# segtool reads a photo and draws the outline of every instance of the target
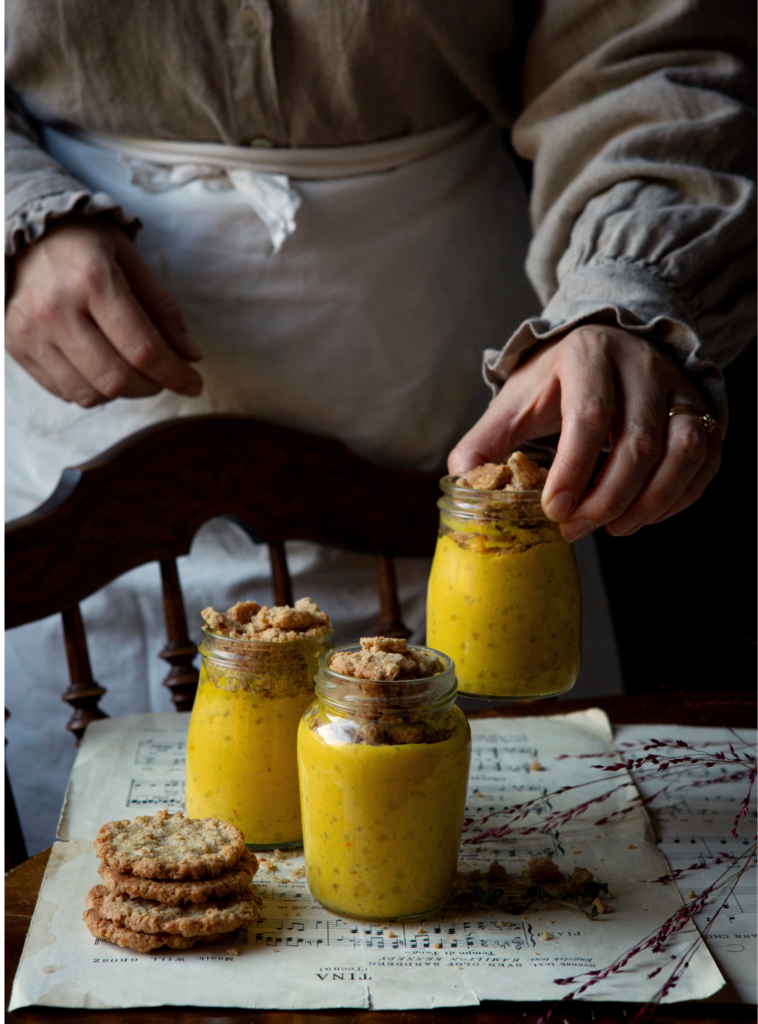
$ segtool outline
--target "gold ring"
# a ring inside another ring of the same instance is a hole
[[[701,413],[692,405],[682,403],[671,406],[668,411],[668,417],[670,418],[677,415],[684,414],[695,416],[701,423],[707,433],[712,433],[716,428],[717,424],[714,416],[709,413]]]

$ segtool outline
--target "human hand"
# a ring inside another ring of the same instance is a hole
[[[61,399],[88,408],[119,397],[137,398],[153,395],[165,388],[190,396],[200,395],[203,378],[187,364],[202,357],[192,344],[177,306],[156,280],[130,239],[114,224],[99,216],[69,216],[53,222],[44,236],[19,254],[6,312],[6,347],[15,360],[42,386]]]
[[[690,404],[703,413],[708,411],[696,386],[663,351],[639,336],[612,326],[584,325],[539,347],[509,378],[486,412],[451,452],[447,463],[450,473],[462,473],[484,462],[499,461],[525,441],[561,432],[559,445],[543,491],[542,503],[546,516],[559,523],[564,539],[575,542],[602,525],[613,536],[629,536],[645,525],[659,522],[687,507],[700,496],[719,468],[722,442],[718,430],[709,434],[694,415],[667,416],[673,404]],[[602,448],[608,441],[612,450],[593,487],[584,494]]]

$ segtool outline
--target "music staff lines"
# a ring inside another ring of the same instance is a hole
[[[267,921],[254,930],[248,929],[247,944],[289,947],[308,946],[345,947],[379,950],[439,951],[444,950],[486,949],[490,948],[519,950],[534,947],[536,943],[529,922],[473,921],[429,923],[422,925],[399,922],[387,927],[340,919],[293,920],[287,919]]]
[[[184,770],[186,753],[186,743],[185,739],[172,741],[164,740],[157,740],[150,738],[138,742],[134,765],[141,768],[150,768],[154,767],[173,768]]]
[[[185,805],[185,778],[175,779],[136,779],[132,778],[130,784],[126,801],[126,807],[139,806],[156,806],[164,807],[174,810],[183,810]]]

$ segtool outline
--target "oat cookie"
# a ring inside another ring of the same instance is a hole
[[[139,816],[132,821],[122,820],[107,823],[100,828],[94,843],[95,851],[106,864],[122,873],[153,879],[214,878],[238,862],[246,848],[243,834],[234,826],[215,818],[189,819],[180,812],[173,814],[163,810],[152,816]]]
[[[93,936],[139,952],[149,952],[163,946],[181,950],[189,949],[197,944],[208,944],[230,939],[228,933],[187,938],[182,936],[164,933],[150,934],[137,932],[119,925],[102,917],[94,909],[89,909],[84,912],[83,919],[88,929]]]
[[[164,932],[188,937],[234,931],[259,919],[261,911],[261,899],[250,887],[242,893],[236,893],[200,904],[188,904],[177,906],[168,906],[149,900],[111,893],[105,886],[96,885],[88,892],[87,907],[93,910],[101,917],[134,931],[155,934]]]
[[[246,850],[233,866],[214,878],[199,880],[176,881],[168,880],[155,880],[122,873],[102,862],[97,869],[106,887],[110,892],[157,901],[168,906],[190,903],[198,904],[233,893],[242,892],[247,888],[258,868],[258,861],[253,853]]]

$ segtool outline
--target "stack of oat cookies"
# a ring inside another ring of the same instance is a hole
[[[187,949],[198,943],[230,941],[235,931],[260,919],[261,901],[250,884],[258,866],[255,856],[246,849],[243,834],[232,825],[214,818],[188,819],[182,814],[159,811],[156,815],[106,823],[100,829],[93,845],[102,862],[98,870],[105,884],[94,886],[88,894],[84,920],[92,935],[141,952],[148,952],[165,945],[174,949]]]

